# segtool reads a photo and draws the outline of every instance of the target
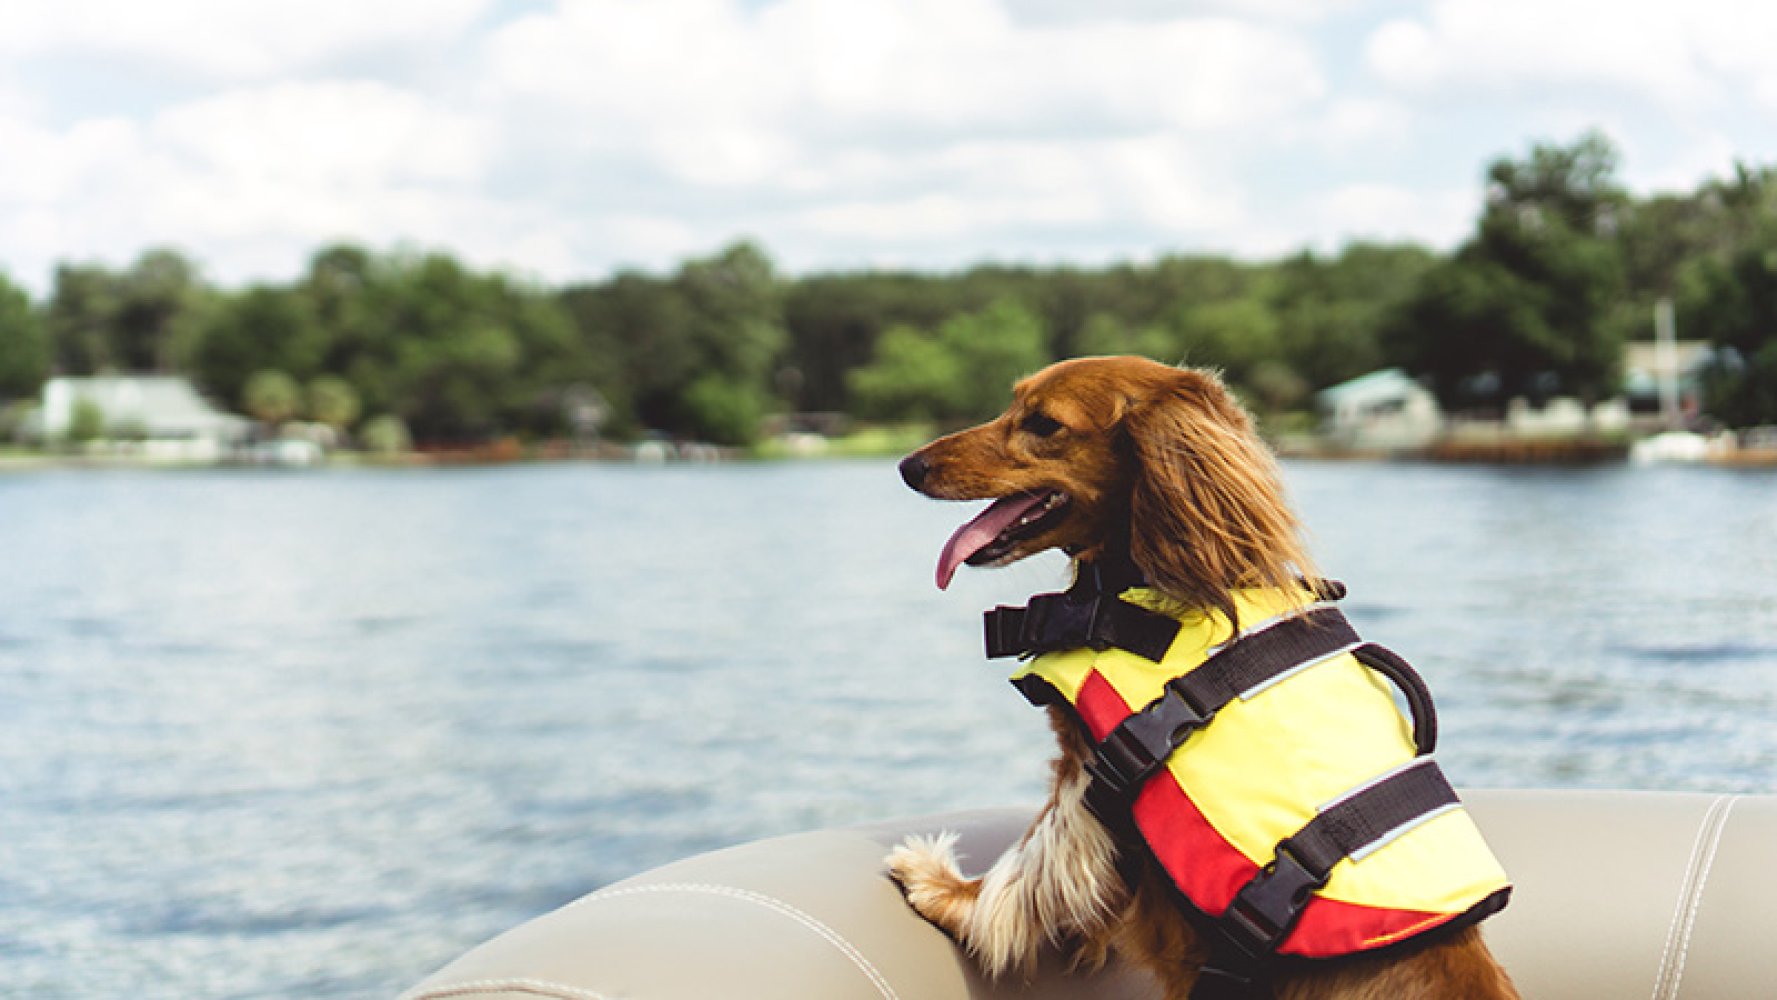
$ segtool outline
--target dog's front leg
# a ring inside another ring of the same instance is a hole
[[[1053,720],[1064,749],[1056,765],[1051,798],[1019,843],[1002,855],[980,879],[967,879],[961,874],[954,850],[956,836],[910,837],[887,857],[888,873],[900,884],[911,906],[962,944],[991,976],[1016,968],[1029,973],[1043,943],[1078,943],[1086,953],[1102,957],[1107,932],[1126,901],[1127,889],[1118,870],[1116,841],[1083,805],[1087,779],[1081,763],[1088,749],[1071,722],[1057,714]]]

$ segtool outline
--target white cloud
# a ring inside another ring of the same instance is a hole
[[[756,236],[787,260],[920,258],[953,261],[999,252],[1034,258],[1058,247],[1115,245],[1111,232],[1136,227],[1144,250],[1188,234],[1212,234],[1226,246],[1240,237],[1245,199],[1234,178],[1240,153],[1322,102],[1327,85],[1311,46],[1291,31],[1227,17],[1170,17],[1154,22],[1022,23],[998,0],[782,0],[759,8],[730,0],[581,0],[516,20],[490,38],[477,94],[489,116],[505,122],[571,122],[565,137],[518,128],[507,137],[528,161],[555,158],[592,176],[622,163],[624,181],[584,192],[592,219],[644,202],[654,219],[676,215],[705,248],[740,233]],[[681,244],[681,234],[648,242]]]
[[[1770,39],[1777,36],[1777,7],[1734,0],[1695,0],[1682,4],[1637,4],[1631,8],[1613,0],[1438,0],[1425,14],[1390,21],[1373,32],[1365,51],[1370,72],[1389,85],[1428,97],[1427,92],[1522,92],[1540,89],[1553,101],[1569,96],[1551,88],[1591,88],[1667,108],[1693,108],[1721,101],[1744,87],[1777,87],[1777,73],[1768,56]]]
[[[1621,144],[1628,181],[1682,189],[1739,158],[1761,163],[1777,152],[1777,64],[1764,51],[1777,32],[1777,5],[1698,0],[1681,10],[1587,0],[1442,0],[1412,7],[1378,0],[1111,0],[1099,6],[1028,0],[396,0],[38,2],[0,0],[0,264],[35,284],[55,260],[96,256],[120,264],[151,244],[185,247],[223,282],[287,276],[322,241],[442,245],[477,263],[513,265],[558,280],[597,276],[614,263],[661,267],[748,234],[791,267],[851,266],[885,261],[946,267],[981,259],[1094,261],[1182,250],[1268,254],[1355,236],[1452,241],[1472,225],[1482,160],[1602,125]]]
[[[840,6],[819,0],[783,0],[755,14],[728,0],[658,0],[643,7],[614,0],[585,0],[509,25],[490,43],[490,85],[499,98],[517,104],[547,103],[588,131],[628,135],[669,174],[700,184],[768,183],[824,150],[879,142],[913,150],[989,137],[1027,139],[1138,133],[1161,129],[1195,132],[1228,131],[1294,112],[1320,98],[1325,86],[1312,52],[1293,35],[1226,18],[1176,19],[1155,24],[1101,23],[1059,28],[1016,24],[994,0],[856,0]]]
[[[1390,184],[1358,183],[1341,186],[1312,199],[1313,228],[1321,235],[1320,243],[1331,250],[1353,240],[1389,242],[1412,241],[1447,248],[1456,245],[1472,231],[1481,193],[1478,185],[1446,190],[1425,190]]]
[[[1068,245],[1111,230],[1145,234],[1142,246],[1209,237],[1226,247],[1241,237],[1248,220],[1243,195],[1218,157],[1167,133],[1084,142],[1047,139],[966,141],[898,157],[859,154],[834,160],[844,165],[804,181],[815,193],[774,236],[832,244],[844,241],[892,246],[988,246],[1034,258],[1045,257],[1044,248]]]
[[[1489,134],[1490,149],[1469,141],[1470,155],[1517,156],[1535,142],[1567,142],[1592,129],[1607,135],[1622,153],[1617,177],[1633,192],[1690,191],[1707,179],[1727,174],[1736,160],[1768,164],[1777,152],[1777,62],[1770,58],[1770,40],[1777,37],[1777,5],[1736,0],[1694,0],[1686,4],[1621,3],[1598,0],[1438,0],[1422,11],[1377,25],[1369,35],[1363,58],[1370,77],[1419,119],[1415,129],[1466,139]]]
[[[1367,98],[1342,98],[1332,103],[1324,117],[1319,120],[1322,138],[1335,147],[1345,149],[1368,147],[1375,143],[1395,144],[1408,138],[1413,124],[1413,113],[1400,102]]]
[[[1102,0],[1088,5],[1074,0],[1007,0],[1007,7],[1021,20],[1062,23],[1109,19],[1144,21],[1172,20],[1180,16],[1182,5],[1176,0]],[[1230,15],[1302,22],[1316,22],[1364,6],[1367,0],[1203,0],[1190,6]]]
[[[1623,167],[1620,172],[1623,179],[1633,190],[1644,192],[1689,193],[1709,179],[1724,179],[1731,176],[1734,161],[1743,158],[1736,144],[1727,136],[1712,131],[1692,136],[1681,148],[1652,147],[1632,140],[1623,144]]]
[[[170,109],[155,117],[150,126],[157,147],[202,171],[219,175],[262,178],[275,184],[355,190],[406,180],[459,182],[475,180],[482,167],[483,153],[492,137],[475,117],[431,103],[422,97],[372,81],[332,81],[310,84],[290,83],[227,93]]]
[[[64,256],[104,256],[114,248],[169,244],[190,247],[207,257],[225,247],[229,258],[218,262],[230,276],[238,274],[241,245],[280,244],[296,257],[328,239],[350,236],[452,240],[470,234],[459,227],[471,207],[487,208],[472,189],[481,172],[486,137],[476,120],[377,82],[330,82],[234,91],[168,109],[143,122],[114,118],[85,121],[60,130],[14,120],[0,122],[0,220],[17,220],[4,252],[37,270]]]
[[[3,70],[0,70],[0,120],[33,118],[36,114],[39,102],[29,95],[27,91],[8,79]]]
[[[427,43],[455,36],[487,10],[493,0],[301,0],[156,0],[150,4],[129,0],[0,0],[0,55],[15,57],[86,53],[156,62],[179,72],[230,79],[265,79],[358,50],[397,43]]]
[[[1747,91],[1767,115],[1777,116],[1777,61],[1772,58],[1772,40],[1777,38],[1777,5],[1765,3],[1733,4],[1724,16],[1701,19],[1690,25],[1691,41],[1699,63]]]

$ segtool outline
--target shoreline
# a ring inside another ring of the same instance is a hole
[[[664,466],[849,460],[898,457],[930,438],[928,429],[916,432],[879,430],[841,438],[798,435],[769,439],[749,448],[654,440],[623,444],[604,442],[588,445],[556,440],[527,446],[509,438],[467,448],[431,448],[391,454],[344,451],[316,453],[301,461],[284,461],[253,453],[210,459],[191,459],[126,449],[81,454],[20,449],[0,451],[0,475],[44,471],[138,469],[170,470],[221,469],[297,471],[305,469],[415,469],[563,463]],[[1632,440],[1624,438],[1547,438],[1445,439],[1415,448],[1344,448],[1294,435],[1268,442],[1280,460],[1335,463],[1405,463],[1515,467],[1600,467],[1622,465],[1687,465],[1742,469],[1777,469],[1777,448],[1743,448],[1714,452],[1687,460],[1637,461]]]

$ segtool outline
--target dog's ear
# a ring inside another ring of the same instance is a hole
[[[1285,504],[1275,463],[1243,408],[1211,373],[1181,368],[1168,388],[1134,404],[1123,420],[1137,462],[1131,496],[1130,555],[1156,588],[1189,606],[1217,608],[1234,620],[1233,589],[1241,587],[1289,587],[1311,571],[1295,517]]]

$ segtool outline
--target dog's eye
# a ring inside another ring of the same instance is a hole
[[[1032,412],[1023,418],[1019,427],[1026,432],[1039,437],[1049,437],[1061,430],[1063,425],[1054,419],[1040,412]]]

